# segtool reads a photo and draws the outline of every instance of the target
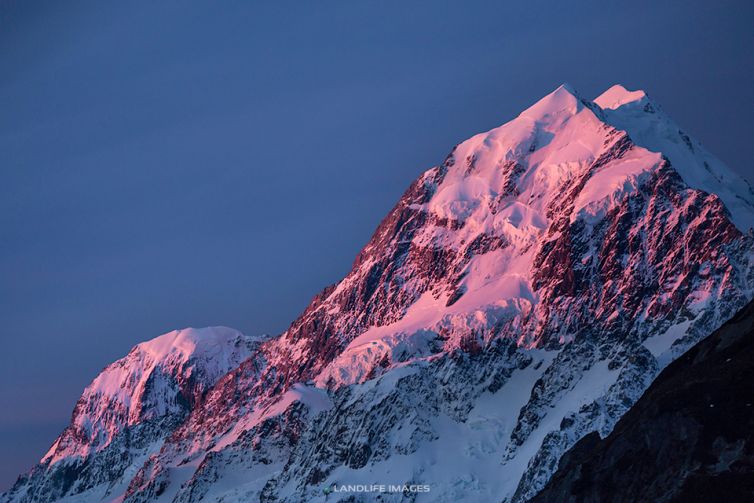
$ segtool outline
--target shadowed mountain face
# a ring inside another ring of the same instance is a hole
[[[627,412],[607,438],[601,440],[596,432],[586,436],[562,457],[559,468],[543,491],[532,500],[537,503],[570,501],[589,502],[679,501],[754,501],[754,301],[707,339],[703,340],[663,371],[632,409]]]

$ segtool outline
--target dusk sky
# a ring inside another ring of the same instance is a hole
[[[344,275],[378,223],[416,176],[442,160],[457,142],[503,123],[565,81],[591,99],[616,82],[644,90],[690,133],[747,180],[754,180],[754,57],[754,4],[750,2],[535,2],[274,2],[47,2],[7,1],[0,4],[0,173],[0,491],[41,457],[66,424],[80,392],[105,365],[126,354],[131,346],[176,328],[225,324],[251,334],[282,332],[315,294]]]

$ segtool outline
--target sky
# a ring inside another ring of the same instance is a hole
[[[104,366],[127,353],[133,345],[179,327],[227,325],[251,334],[281,333],[321,288],[342,278],[376,226],[415,177],[438,162],[460,141],[505,122],[565,81],[591,99],[615,83],[643,89],[688,132],[749,181],[754,181],[754,57],[754,3],[746,1],[610,2],[473,1],[213,2],[49,2],[4,0],[0,8],[0,491],[41,457],[67,423],[79,394]]]

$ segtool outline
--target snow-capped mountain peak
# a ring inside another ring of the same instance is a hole
[[[620,85],[615,85],[595,99],[594,103],[601,107],[607,122],[617,128],[627,132],[633,142],[653,152],[660,153],[668,159],[678,173],[689,186],[718,196],[724,203],[730,214],[730,218],[740,231],[746,232],[754,226],[754,192],[748,182],[728,168],[724,163],[714,156],[698,141],[692,138],[683,130],[657,105],[642,91],[629,91]]]
[[[611,87],[594,100],[594,103],[598,105],[603,109],[613,110],[628,104],[640,106],[643,106],[650,100],[643,90],[630,91],[620,84],[616,84]]]
[[[223,376],[251,355],[259,341],[226,326],[176,330],[137,345],[123,358],[106,367],[84,391],[74,410],[71,424],[42,459],[43,463],[53,463],[72,457],[86,457],[90,452],[106,448],[111,441],[125,429],[149,421],[180,419],[200,400],[203,394]]]
[[[521,113],[521,116],[525,116],[537,120],[541,120],[553,116],[561,114],[576,114],[583,106],[582,101],[579,95],[568,83],[564,83],[552,92],[541,99]]]
[[[253,341],[229,329],[175,332],[138,346],[103,372],[82,395],[70,425],[38,467],[4,497],[10,501],[51,501],[76,493],[84,501],[119,498],[126,502],[223,500],[330,501],[322,488],[335,484],[430,483],[431,493],[414,495],[417,501],[524,501],[545,484],[563,452],[591,430],[605,435],[663,367],[731,316],[754,295],[754,238],[745,232],[754,216],[748,185],[686,135],[644,93],[614,86],[592,103],[564,84],[505,124],[459,143],[441,164],[421,173],[378,227],[344,279],[322,291],[282,335]]]

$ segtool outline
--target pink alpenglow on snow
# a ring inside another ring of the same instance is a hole
[[[208,327],[210,328],[176,330],[135,346],[127,356],[106,367],[84,391],[75,408],[71,424],[41,460],[52,464],[71,457],[85,457],[92,452],[105,448],[124,428],[150,421],[168,420],[179,417],[224,375],[249,357],[259,341],[228,327]]]

